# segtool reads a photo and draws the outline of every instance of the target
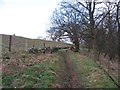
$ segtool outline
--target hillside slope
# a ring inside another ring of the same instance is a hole
[[[11,51],[21,51],[29,49],[27,48],[32,48],[34,46],[36,48],[44,48],[44,46],[49,47],[59,47],[57,46],[61,47],[65,47],[70,45],[69,44],[60,42],[49,41],[45,40],[37,39],[32,39],[23,37],[17,36],[12,35],[11,42]],[[2,37],[2,43],[1,41],[2,45],[2,51],[5,52],[3,51],[8,51],[9,50],[10,42],[10,35],[8,35],[0,34],[1,39]]]

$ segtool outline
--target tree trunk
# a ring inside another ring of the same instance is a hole
[[[88,50],[89,53],[91,51],[89,47]]]
[[[120,89],[120,47],[118,47],[118,77],[119,75],[118,79],[119,87]],[[120,39],[119,37],[118,45],[120,45]],[[120,32],[119,30],[119,34],[120,36]]]
[[[9,40],[9,52],[11,52],[11,48],[12,42],[12,35],[10,35]]]
[[[119,69],[120,65],[120,46],[119,48],[120,42],[120,36],[119,38],[120,34],[120,26],[119,15],[118,15],[120,11],[120,5],[119,7],[120,3],[120,2],[119,0],[117,7],[117,12],[116,10],[117,15],[116,16],[116,20],[118,24],[118,38],[119,36],[118,41],[118,76],[120,76],[120,67]],[[120,87],[120,77],[118,77],[119,89]]]
[[[108,61],[108,74],[110,71],[110,64],[111,58],[109,58]]]
[[[94,14],[95,6],[95,2],[94,2],[92,7],[92,2],[89,2],[89,6],[88,4],[89,8],[89,15],[90,19],[89,17],[90,21],[90,26],[91,36],[93,43],[93,47],[94,61],[97,59],[96,55],[97,57],[96,53],[97,55],[97,50],[96,45],[97,47],[96,42],[96,35],[94,25],[95,27]],[[93,6],[93,11],[92,9]]]
[[[97,51],[97,60],[100,61],[100,53],[101,52]]]
[[[74,43],[75,45],[75,52],[78,52],[79,50],[79,41],[77,37]]]
[[[98,53],[97,49],[96,40],[94,36],[93,43],[93,49],[94,57],[94,61],[98,60]]]

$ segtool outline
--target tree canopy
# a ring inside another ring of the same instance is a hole
[[[49,30],[48,31],[50,34],[52,39],[55,40],[59,41],[62,39],[64,39],[69,38],[71,41],[75,46],[75,51],[78,52],[80,48],[78,47],[83,46],[89,49],[88,50],[89,52],[92,48],[94,52],[94,58],[95,60],[99,60],[99,55],[102,53],[109,56],[110,60],[111,60],[117,56],[118,50],[118,33],[120,29],[120,0],[117,2],[98,2],[95,0],[81,0],[83,1],[77,0],[65,0],[60,3],[58,8],[55,9],[51,18],[51,26]]]

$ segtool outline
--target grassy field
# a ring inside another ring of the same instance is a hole
[[[57,42],[44,40],[40,39],[33,39],[17,36],[12,35],[14,36],[12,36],[11,47],[12,51],[24,51],[28,49],[28,48],[32,48],[34,45],[34,47],[39,49],[40,48],[44,48],[44,43],[45,45],[45,47],[59,47],[57,46],[62,47],[71,46],[69,44],[61,42]],[[9,41],[10,35],[6,35],[0,34],[0,38],[2,38],[2,47],[1,46],[0,44],[0,50],[2,48],[2,52],[7,52],[9,49]]]
[[[57,56],[56,54],[52,55],[54,54],[49,54],[45,55],[37,56],[27,54],[25,55],[29,55],[29,59],[27,56],[25,59],[19,58],[19,60],[14,60],[12,59],[8,61],[3,61],[3,75],[2,79],[3,79],[2,81],[3,87],[8,88],[24,88],[22,87],[27,88],[44,88],[53,87],[54,82],[55,83],[57,75],[56,73],[57,67],[58,67],[56,63],[58,60]],[[20,62],[22,63],[19,63]]]
[[[15,55],[16,54],[11,54],[12,59],[7,59],[3,60],[2,77],[2,83],[4,88],[70,88],[71,86],[71,82],[70,74],[72,74],[67,72],[71,69],[73,69],[74,72],[71,73],[76,73],[77,81],[79,81],[79,86],[78,84],[77,88],[117,88],[117,87],[111,79],[97,66],[92,59],[88,57],[80,54],[79,53],[75,53],[69,50],[68,51],[64,50],[61,50],[57,52],[52,54],[42,54],[38,55],[30,54],[27,52],[18,53]],[[67,68],[68,65],[67,65],[66,61],[68,61],[71,66],[72,67]]]

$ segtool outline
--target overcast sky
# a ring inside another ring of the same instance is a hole
[[[52,13],[57,5],[61,0],[0,0],[0,34],[9,34],[13,35],[14,34],[18,36],[22,36],[30,38],[37,38],[39,36],[45,37],[46,35],[46,31],[50,22],[50,17],[52,14]]]

